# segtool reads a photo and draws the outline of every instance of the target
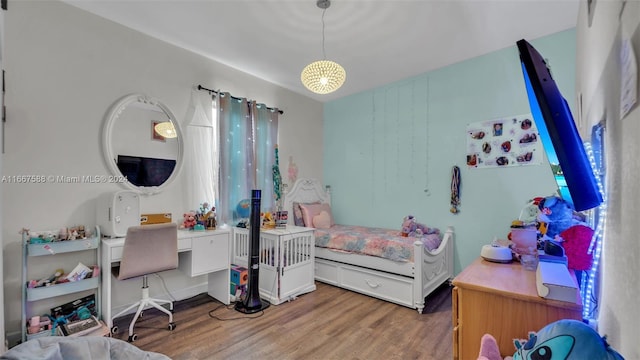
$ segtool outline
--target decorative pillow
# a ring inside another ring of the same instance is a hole
[[[304,222],[302,216],[302,210],[301,210],[298,202],[293,202],[292,207],[293,213],[293,217],[294,225],[297,226],[304,226]]]
[[[305,225],[302,214],[302,209],[301,211],[300,204],[302,204],[298,202],[294,202],[292,203],[293,211],[293,215],[294,225],[304,227]],[[307,203],[310,204],[320,204],[320,202],[314,202],[312,203]]]
[[[323,229],[327,229],[331,227],[331,223],[330,225],[331,220],[328,212],[327,212],[323,210],[317,215],[313,217],[313,227],[316,228]]]
[[[324,211],[329,215],[330,222],[330,226],[334,225],[333,215],[332,217],[331,209],[329,204],[324,203],[322,204],[300,204],[300,208],[302,211],[302,215],[305,226],[309,227],[313,227],[313,218],[321,212]]]

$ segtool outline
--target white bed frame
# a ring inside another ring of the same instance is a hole
[[[425,297],[445,282],[453,279],[453,227],[448,227],[444,233],[442,242],[438,249],[431,252],[425,249],[421,241],[414,242],[414,262],[398,262],[373,256],[353,254],[332,251],[325,248],[315,247],[315,279],[326,283],[412,308],[421,313],[425,305]],[[293,226],[293,202],[305,203],[318,202],[331,204],[329,188],[325,189],[316,179],[298,179],[290,190],[284,192],[283,208],[288,211],[289,224]]]

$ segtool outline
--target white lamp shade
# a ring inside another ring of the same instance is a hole
[[[327,94],[336,90],[342,86],[346,78],[346,73],[343,67],[335,62],[328,60],[320,60],[307,65],[302,71],[301,76],[301,80],[305,87],[311,91],[318,94]]]
[[[157,134],[161,135],[165,138],[176,138],[177,136],[176,130],[172,122],[170,121],[167,121],[156,124],[154,128]]]

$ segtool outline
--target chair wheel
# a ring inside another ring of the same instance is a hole
[[[172,323],[169,323],[168,328],[169,331],[173,331],[176,327],[176,324],[174,322],[170,322]]]
[[[113,326],[110,331],[112,333],[110,334],[115,334],[117,333],[119,329],[118,330],[118,326]]]
[[[135,342],[133,341],[137,340],[137,334],[132,334],[134,335],[130,335],[128,338],[128,342]]]

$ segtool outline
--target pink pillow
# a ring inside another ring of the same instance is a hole
[[[331,227],[330,221],[331,221],[329,214],[325,211],[323,210],[317,215],[313,217],[313,227],[316,228],[323,229],[327,229]]]
[[[301,203],[297,202],[293,202],[292,204],[293,208],[293,215],[294,225],[304,227],[305,225],[304,220],[302,217],[302,211],[300,207]],[[306,203],[309,204],[320,204],[320,202],[313,202],[311,203]]]
[[[330,205],[325,203],[321,204],[304,204],[300,203],[300,208],[302,211],[302,215],[305,226],[309,227],[313,227],[313,218],[319,214],[323,211],[327,212],[329,216],[330,222],[330,226],[333,226],[334,224],[333,216],[332,215]]]

